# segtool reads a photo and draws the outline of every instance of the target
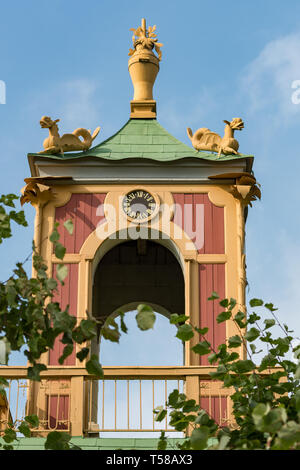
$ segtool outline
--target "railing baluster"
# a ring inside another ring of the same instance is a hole
[[[102,429],[104,429],[104,408],[105,410],[104,403],[105,395],[104,380],[102,380],[102,386],[103,384],[102,393]]]
[[[12,380],[9,380],[9,395],[8,400],[7,415],[6,422],[8,425],[9,419],[10,408],[11,398],[11,386]]]
[[[57,400],[56,415],[56,425],[55,429],[57,429],[58,425],[59,408],[60,398],[59,389],[58,388],[57,395]]]
[[[26,391],[25,392],[26,401],[25,404],[25,415],[26,417],[29,413],[29,408],[30,392],[30,385],[29,381],[26,381],[26,385],[24,387]]]
[[[115,379],[115,431],[117,428],[117,382]]]
[[[152,407],[153,411],[155,407],[155,397],[154,384],[154,380],[152,380]],[[155,424],[154,417],[154,413],[152,413],[153,429],[154,431],[155,429]]]
[[[16,381],[17,385],[17,391],[16,404],[15,417],[15,421],[17,421],[18,417],[18,410],[19,404],[19,400],[20,392],[19,394],[20,389],[19,385],[20,381],[19,379]]]
[[[141,380],[139,380],[140,388],[140,429],[142,429],[142,391]]]
[[[89,416],[88,423],[91,423],[92,421],[92,415],[93,397],[93,381],[91,380],[89,380]]]
[[[165,404],[167,401],[167,380],[165,380]],[[168,425],[167,420],[167,416],[166,414],[165,423],[165,428],[167,431]]]
[[[130,428],[130,420],[129,415],[130,417],[130,412],[129,395],[129,380],[127,380],[127,419],[128,417],[127,422],[128,431]]]

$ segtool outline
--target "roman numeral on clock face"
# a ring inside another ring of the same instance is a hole
[[[149,192],[142,190],[135,190],[130,192],[123,198],[122,205],[124,212],[128,216],[132,219],[139,220],[144,220],[149,218],[153,214],[155,210],[157,205],[155,199]]]

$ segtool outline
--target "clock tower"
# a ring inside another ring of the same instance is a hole
[[[155,311],[168,316],[174,312],[187,315],[194,326],[209,327],[207,338],[215,348],[237,332],[233,322],[217,323],[216,318],[221,310],[217,300],[208,301],[213,291],[221,297],[236,298],[240,310],[244,308],[246,276],[245,271],[244,233],[248,207],[260,194],[252,170],[253,156],[240,154],[234,132],[245,127],[241,118],[225,121],[224,138],[204,127],[194,132],[188,128],[191,146],[182,143],[159,124],[153,90],[162,55],[154,27],[147,27],[144,19],[141,26],[134,31],[128,66],[134,89],[128,122],[112,136],[103,142],[92,144],[99,130],[92,135],[84,129],[78,129],[72,134],[59,135],[57,123],[44,115],[40,125],[49,129],[49,137],[42,152],[28,155],[31,174],[24,191],[24,197],[36,203],[35,244],[48,265],[50,273],[54,278],[61,260],[56,258],[49,238],[55,223],[59,223],[60,240],[66,248],[64,262],[69,271],[64,283],[59,287],[55,299],[80,321],[90,314],[102,322],[117,315],[120,310],[126,313],[135,309],[142,303],[152,306]],[[30,410],[40,416],[47,429],[67,430],[74,436],[92,435],[107,431],[98,411],[105,409],[104,400],[101,406],[100,385],[90,379],[74,351],[61,366],[58,360],[65,346],[58,339],[52,350],[42,358],[52,375],[40,384],[35,384],[30,396]],[[181,367],[104,368],[103,401],[105,380],[126,380],[129,385],[130,380],[177,380],[182,382],[186,394],[200,403],[219,423],[230,424],[230,402],[227,391],[211,380],[209,374],[214,367],[191,350],[196,339],[185,345],[184,362]],[[74,228],[72,236],[62,227],[67,219],[72,219]],[[97,353],[98,345],[95,340],[91,349]],[[128,426],[121,430],[131,430],[128,416]]]

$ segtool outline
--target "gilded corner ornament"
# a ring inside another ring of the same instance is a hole
[[[233,196],[241,201],[243,205],[250,205],[252,208],[252,202],[254,202],[261,199],[261,195],[260,184],[256,180],[254,176],[250,174],[242,174],[236,178],[236,184],[232,186],[231,193]]]
[[[96,137],[100,131],[100,127],[97,127],[92,136],[90,131],[83,128],[79,128],[73,131],[73,133],[67,134],[60,136],[58,130],[57,122],[59,122],[59,118],[53,121],[49,116],[43,116],[40,121],[41,128],[49,128],[49,137],[45,139],[43,143],[44,151],[39,152],[39,154],[62,154],[65,152],[73,151],[88,150],[91,146],[93,141]],[[79,137],[83,137],[83,141],[79,138]]]
[[[50,201],[55,199],[55,195],[53,192],[52,188],[47,186],[30,180],[30,178],[23,180],[27,183],[25,187],[21,189],[22,196],[20,197],[21,207],[26,203],[30,203],[33,207],[37,208],[38,206],[42,207],[43,206]]]
[[[252,202],[256,201],[261,199],[261,191],[260,189],[261,185],[257,181],[254,175],[248,172],[234,172],[232,173],[219,174],[211,176],[207,178],[214,180],[235,180],[235,184],[230,183],[230,187],[229,191],[235,198],[240,200],[243,205],[250,205],[252,208]]]
[[[225,126],[224,135],[223,139],[219,134],[210,131],[208,128],[200,128],[193,134],[191,128],[187,128],[187,132],[193,146],[197,150],[204,150],[213,152],[217,152],[219,157],[221,154],[228,155],[234,154],[238,156],[239,143],[234,137],[234,131],[238,130],[241,131],[244,127],[244,121],[240,118],[235,118],[230,122],[224,119]]]

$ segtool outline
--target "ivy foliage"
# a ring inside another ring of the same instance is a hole
[[[224,310],[217,316],[217,323],[233,320],[238,334],[229,337],[227,342],[214,349],[206,337],[209,328],[197,328],[188,323],[188,317],[171,315],[170,322],[178,325],[177,337],[186,342],[193,337],[197,338],[198,343],[192,348],[195,353],[207,357],[208,363],[215,366],[216,370],[210,373],[211,379],[220,381],[223,387],[232,391],[230,398],[232,402],[233,421],[230,426],[218,423],[197,403],[175,389],[170,395],[165,407],[159,407],[154,410],[156,421],[161,421],[169,415],[169,424],[179,431],[189,431],[189,436],[178,447],[182,449],[255,450],[259,449],[282,450],[300,449],[300,344],[294,347],[295,339],[286,324],[281,324],[276,315],[276,309],[272,303],[265,303],[260,299],[252,299],[249,303],[256,311],[246,313],[237,309],[237,305],[235,299],[224,299],[218,302]],[[160,437],[158,448],[166,448],[166,437],[164,433]],[[273,336],[272,329],[276,325],[282,333],[281,337]],[[235,350],[241,347],[247,352],[246,358],[242,358]],[[255,359],[264,350],[257,346],[266,346],[267,352],[259,361]],[[215,291],[208,300],[215,301],[219,298]],[[268,318],[262,318],[267,312]]]
[[[14,194],[9,194],[7,195],[2,195],[0,198],[0,245],[4,239],[11,238],[12,234],[11,222],[14,221],[19,225],[26,226],[28,225],[25,219],[24,211],[15,211],[15,205],[14,201],[20,199]],[[13,209],[7,212],[8,207]]]
[[[47,265],[33,244],[31,253],[27,260],[32,257],[33,268],[35,273],[34,277],[29,277],[24,268],[24,263],[17,263],[13,273],[7,281],[0,283],[0,339],[5,345],[8,356],[11,351],[19,351],[24,347],[24,353],[30,364],[27,369],[27,378],[34,381],[41,381],[40,373],[48,368],[40,362],[41,355],[53,348],[56,340],[62,341],[64,348],[58,363],[62,364],[73,352],[76,345],[82,346],[80,350],[76,355],[80,362],[84,361],[87,372],[97,378],[103,378],[103,371],[97,355],[91,353],[87,345],[90,340],[97,336],[97,330],[100,326],[100,333],[103,338],[111,341],[118,342],[122,331],[127,334],[127,329],[124,319],[124,314],[120,311],[120,326],[113,318],[108,318],[104,325],[91,316],[77,324],[76,318],[69,313],[69,306],[62,310],[58,302],[53,301],[59,282],[63,285],[68,273],[68,268],[63,262],[66,249],[60,241],[59,224],[55,223],[49,238],[52,244],[55,255],[60,261],[56,266],[56,279],[49,275]],[[12,236],[12,221],[22,226],[28,226],[23,211],[16,211],[14,201],[20,199],[15,194],[9,194],[0,197],[0,242]],[[26,416],[21,423],[9,423],[3,435],[4,444],[2,448],[6,450],[13,449],[13,442],[17,440],[17,432],[30,438],[31,430],[38,427],[38,416]],[[61,450],[80,449],[70,443],[71,436],[64,432],[51,431],[48,435],[45,445],[45,449]],[[139,307],[137,322],[141,330],[146,330],[153,327],[155,316],[151,308],[144,305]],[[9,385],[6,379],[0,377],[0,393],[6,398],[6,389]],[[72,235],[74,229],[72,219],[64,221],[64,229]],[[8,213],[7,207],[13,208]]]

